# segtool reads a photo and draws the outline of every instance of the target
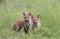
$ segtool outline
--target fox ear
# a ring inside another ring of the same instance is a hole
[[[25,15],[25,12],[23,12],[23,15]]]
[[[29,15],[31,16],[32,15],[30,11]]]
[[[37,18],[39,18],[39,15],[37,15]]]

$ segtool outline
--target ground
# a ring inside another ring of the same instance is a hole
[[[6,0],[3,2],[3,0],[1,4],[0,2],[0,39],[60,39],[60,0]],[[23,30],[18,32],[14,31],[13,32],[12,26],[16,19],[20,19],[21,18],[22,20],[23,16],[22,13],[24,12],[28,13],[31,12],[34,16],[39,14],[40,16],[41,25],[40,29],[36,31],[32,31],[31,29],[31,25],[30,28],[29,34],[24,34],[24,31]]]

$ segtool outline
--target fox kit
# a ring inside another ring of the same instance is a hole
[[[27,32],[28,34],[30,23],[31,25],[31,13],[28,14],[24,13],[23,12],[23,17],[25,18],[21,19],[16,20],[16,21],[13,26],[13,29],[17,31],[21,30],[23,28],[26,34]]]
[[[39,15],[37,16],[32,16],[32,30],[34,30],[40,27],[40,24]]]

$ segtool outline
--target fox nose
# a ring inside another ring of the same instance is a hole
[[[29,20],[25,20],[25,21],[28,25],[30,22]]]
[[[29,20],[24,20],[27,21]]]
[[[34,25],[37,26],[37,22],[34,22]]]
[[[37,24],[37,22],[33,22],[36,24]]]
[[[29,19],[27,18],[25,18],[25,21],[29,21]]]

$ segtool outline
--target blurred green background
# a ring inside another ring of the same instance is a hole
[[[60,39],[60,0],[0,0],[0,39]],[[30,12],[34,15],[38,15],[39,13],[40,17],[41,25],[40,30],[35,31],[33,32],[30,28],[30,30],[29,34],[25,35],[23,30],[19,32],[17,32],[13,31],[12,26],[12,25],[16,19],[23,18],[22,12],[23,13],[24,12],[29,13]]]

